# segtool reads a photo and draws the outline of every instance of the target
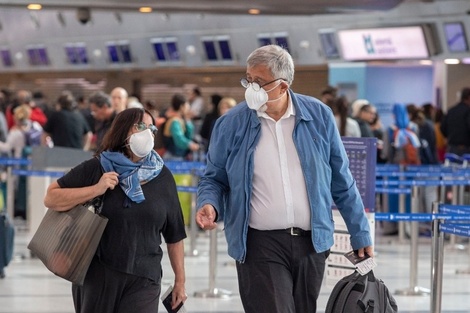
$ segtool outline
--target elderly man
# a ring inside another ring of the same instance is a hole
[[[217,219],[224,222],[229,255],[236,259],[240,296],[246,313],[294,313],[316,312],[316,303],[320,290],[325,268],[325,261],[333,244],[332,199],[344,219],[350,233],[352,246],[361,257],[366,253],[373,256],[372,240],[362,201],[354,180],[348,168],[348,159],[331,110],[317,99],[295,93],[290,89],[294,76],[294,66],[292,58],[287,51],[276,45],[268,45],[257,49],[248,56],[246,75],[240,82],[245,89],[245,100],[217,120],[210,142],[206,170],[199,184],[197,222],[203,229],[215,228]]]

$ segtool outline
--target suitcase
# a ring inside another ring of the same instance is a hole
[[[8,265],[12,258],[13,254],[15,229],[12,220],[8,216],[6,212],[0,212],[0,278],[4,278],[5,274],[3,269]]]

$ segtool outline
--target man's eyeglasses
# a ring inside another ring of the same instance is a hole
[[[256,91],[259,91],[262,87],[266,86],[278,80],[282,80],[286,81],[286,79],[280,78],[275,79],[262,85],[259,85],[259,83],[253,82],[248,81],[246,78],[242,78],[240,81],[241,85],[245,88],[249,88],[251,84],[252,88]]]
[[[141,131],[145,131],[143,130],[149,129],[153,132],[156,132],[158,130],[156,126],[152,124],[148,125],[143,122],[139,122],[139,123],[134,124],[135,129],[140,132]]]

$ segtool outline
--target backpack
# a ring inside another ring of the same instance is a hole
[[[25,138],[25,142],[26,146],[30,147],[39,146],[41,145],[41,138],[43,130],[38,126],[34,124],[36,123],[32,123],[30,128],[26,131],[24,131]]]
[[[399,148],[394,148],[395,150],[393,160],[393,164],[410,165],[420,165],[421,163],[420,152],[420,148],[414,146],[408,137],[407,142],[403,147]],[[393,132],[393,138],[395,138],[398,131],[396,128]]]
[[[327,303],[325,313],[398,313],[397,303],[382,280],[376,277],[372,271],[363,276],[356,271],[355,272],[342,278],[334,287]]]

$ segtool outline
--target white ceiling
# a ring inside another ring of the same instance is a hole
[[[261,14],[272,15],[305,15],[339,13],[354,11],[381,10],[388,10],[394,8],[404,0],[170,0],[69,0],[0,0],[0,7],[14,7],[23,8],[32,2],[41,4],[44,9],[75,9],[79,7],[85,7],[96,10],[131,11],[136,10],[140,7],[145,6],[151,7],[156,12],[166,13],[179,12],[188,12],[214,14],[245,14],[252,8],[261,10]],[[433,2],[424,0],[406,0],[404,1],[427,2]]]

